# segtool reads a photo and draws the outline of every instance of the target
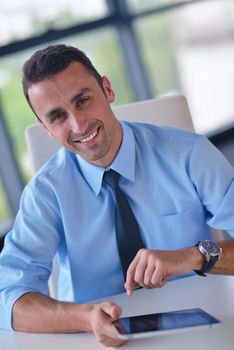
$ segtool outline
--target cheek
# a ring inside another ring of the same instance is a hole
[[[59,141],[62,142],[62,143],[67,141],[68,137],[68,133],[66,128],[64,127],[58,128],[60,127],[55,127],[57,128],[53,128],[51,131],[52,136]]]

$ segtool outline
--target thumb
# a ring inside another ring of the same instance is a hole
[[[120,306],[112,302],[104,302],[102,306],[103,311],[111,317],[113,321],[119,318],[122,313],[122,310]]]
[[[111,316],[113,321],[118,319],[121,315],[122,314],[122,310],[120,306],[116,305],[114,305],[111,310]]]

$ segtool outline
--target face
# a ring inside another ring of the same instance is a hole
[[[50,78],[32,85],[28,91],[30,100],[35,112],[46,130],[63,145],[70,150],[78,154],[86,160],[94,164],[104,167],[108,166],[114,158],[120,146],[122,139],[122,130],[110,107],[110,103],[114,101],[114,93],[108,79],[103,76],[103,91],[96,80],[84,66],[78,62],[72,62],[67,68]]]

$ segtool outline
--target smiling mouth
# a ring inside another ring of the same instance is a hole
[[[97,136],[99,129],[98,127],[96,130],[94,130],[91,134],[86,137],[76,141],[78,143],[85,144],[89,143]]]
[[[79,140],[80,143],[86,143],[90,141],[97,135],[98,131],[96,130],[86,138]]]

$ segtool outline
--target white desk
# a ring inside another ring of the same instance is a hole
[[[216,328],[189,331],[168,336],[160,336],[144,339],[130,341],[122,348],[126,350],[130,349],[139,350],[205,350],[234,350],[234,277],[214,276],[210,276],[206,278],[196,276],[189,278],[183,279],[171,282],[161,289],[147,290],[137,290],[132,297],[122,294],[110,298],[123,307],[124,315],[132,315],[196,307],[200,307],[209,312],[223,322]],[[104,349],[104,347],[97,343],[93,335],[85,333],[79,334],[45,334],[11,333],[0,331],[0,350],[45,350],[49,349],[56,350],[93,350]]]

